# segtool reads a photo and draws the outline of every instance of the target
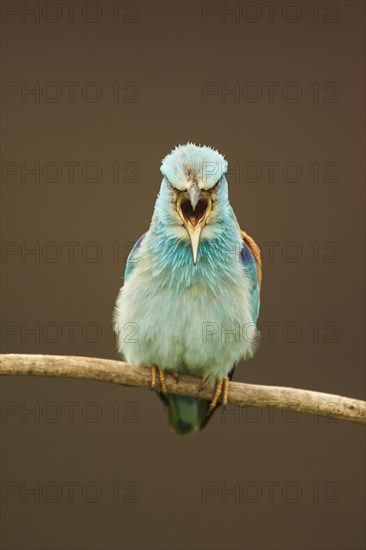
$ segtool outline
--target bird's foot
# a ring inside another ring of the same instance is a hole
[[[158,374],[160,383],[162,393],[167,395],[167,389],[165,372],[161,369],[159,368],[155,365],[154,364],[151,368],[151,386],[150,384],[151,389],[155,389],[156,385],[157,377]]]
[[[228,397],[229,381],[228,377],[223,379],[219,379],[216,384],[215,392],[209,408],[209,413],[213,412],[213,411],[217,405],[221,395],[222,395],[222,403],[224,407],[226,406],[228,402]]]

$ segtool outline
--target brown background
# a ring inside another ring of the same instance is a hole
[[[113,22],[112,2],[97,2],[102,17],[92,24],[93,7],[82,16],[80,4],[71,23],[62,1],[60,21],[48,22],[58,14],[52,6],[36,21],[22,12],[20,1],[5,9],[18,12],[2,19],[2,80],[31,87],[55,81],[63,92],[55,102],[15,94],[2,97],[2,163],[15,163],[18,173],[2,178],[4,243],[2,265],[2,348],[4,352],[65,354],[117,358],[110,323],[128,249],[148,226],[160,182],[159,161],[175,145],[189,140],[217,147],[227,158],[231,168],[257,162],[264,172],[257,182],[229,174],[231,200],[242,227],[263,246],[264,280],[260,321],[263,329],[262,346],[254,359],[236,370],[235,379],[254,383],[294,386],[364,399],[363,314],[364,193],[363,182],[363,2],[316,3],[320,22],[314,22],[313,2],[296,2],[302,11],[298,21],[289,23],[295,12],[281,1],[271,24],[264,2],[239,3],[242,15],[238,22],[224,12],[233,3],[210,4],[217,12],[202,22],[202,2],[120,2],[120,22]],[[17,378],[2,380],[2,483],[11,482],[18,492],[2,499],[2,544],[4,549],[302,549],[362,549],[365,543],[364,428],[357,425],[251,410],[224,417],[218,412],[207,428],[196,436],[180,438],[169,431],[164,407],[152,393],[99,383],[65,380]],[[202,82],[225,83],[229,89],[235,84],[258,83],[264,95],[256,102],[215,95],[202,102]],[[36,162],[64,166],[58,183],[48,177],[20,176],[21,162],[30,167]],[[91,104],[79,92],[87,82],[97,82],[103,92],[100,100]],[[287,82],[297,82],[303,94],[298,102],[285,101],[281,93]],[[87,162],[96,162],[102,171],[99,183],[87,181],[80,170]],[[295,182],[286,181],[280,171],[290,161],[301,166],[301,178]],[[95,493],[83,497],[81,487],[93,481],[101,490],[99,502],[89,502]],[[21,482],[28,490],[37,483],[50,494],[21,498]],[[325,102],[330,89],[322,89],[327,82],[338,83],[337,102]],[[338,164],[338,181],[325,181],[329,161]],[[269,182],[264,162],[281,163],[273,182]],[[269,102],[264,82],[279,82],[274,102]],[[69,182],[64,162],[79,162],[74,181]],[[110,86],[119,80],[123,99],[115,104]],[[21,248],[40,246],[40,258],[21,255]],[[74,102],[69,102],[64,82],[77,82]],[[128,481],[138,485],[137,502],[123,502],[131,491]],[[66,482],[79,482],[73,504],[67,494]],[[120,162],[121,180],[115,184],[110,166]],[[120,482],[121,498],[114,504],[111,485]],[[320,181],[315,183],[310,165],[321,163]],[[216,492],[204,501],[202,490],[207,481]],[[126,101],[133,87],[126,82],[138,83],[135,103]],[[320,100],[315,103],[310,86],[320,82]],[[76,242],[74,262],[69,261],[67,242]],[[93,263],[94,248],[86,243],[96,243],[102,257]],[[50,482],[63,490],[58,502],[50,502],[56,493]],[[67,401],[75,404],[74,422],[68,415]],[[39,335],[21,334],[38,323]],[[65,323],[75,323],[75,338],[70,337]],[[246,21],[259,10],[263,12],[256,24]],[[39,406],[39,419],[23,411]],[[302,257],[292,263],[294,248],[294,241]],[[279,323],[271,340],[268,323]],[[277,242],[274,258],[269,255],[270,243]],[[241,494],[224,493],[236,486]],[[119,423],[113,420],[119,405]],[[56,250],[62,256],[52,262]],[[313,335],[319,326],[319,342]],[[131,168],[138,173],[126,178]],[[319,245],[319,259],[313,255]],[[271,499],[269,485],[275,488]]]

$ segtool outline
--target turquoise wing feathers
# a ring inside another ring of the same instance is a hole
[[[144,233],[136,242],[133,247],[127,259],[124,275],[124,282],[126,282],[129,276],[132,272],[136,264],[136,260],[135,257],[136,253],[138,250],[146,233]]]

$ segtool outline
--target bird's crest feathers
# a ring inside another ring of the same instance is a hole
[[[226,172],[228,164],[223,155],[213,148],[206,146],[198,146],[192,143],[176,146],[163,160],[161,167],[161,171],[171,184],[178,189],[182,190],[186,188],[189,181],[196,181],[201,189],[209,189],[215,185]]]

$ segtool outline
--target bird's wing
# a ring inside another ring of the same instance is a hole
[[[241,236],[243,240],[243,247],[241,253],[241,260],[246,269],[246,272],[250,278],[252,283],[251,293],[252,297],[252,313],[253,321],[256,322],[259,314],[260,300],[260,293],[262,278],[262,268],[261,253],[260,249],[253,239],[245,232],[241,229]]]
[[[136,260],[134,257],[139,248],[146,233],[144,233],[137,241],[134,245],[127,259],[124,275],[124,282],[126,282],[129,276],[133,270],[136,264]]]

